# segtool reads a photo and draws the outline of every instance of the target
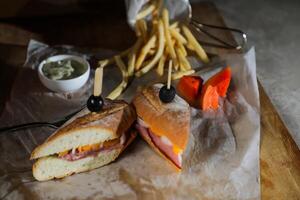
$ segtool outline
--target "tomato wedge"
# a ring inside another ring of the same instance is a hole
[[[179,95],[184,99],[191,105],[194,105],[197,99],[199,94],[201,91],[203,81],[201,77],[197,76],[183,76],[179,81],[179,82],[177,85],[176,89]]]
[[[210,85],[208,85],[205,90],[202,94],[200,101],[200,107],[205,111],[210,109],[217,110],[219,106],[219,95],[217,91],[217,88]]]
[[[230,67],[226,67],[226,68],[216,74],[206,81],[204,85],[203,86],[202,93],[206,91],[207,87],[210,86],[216,87],[218,93],[221,97],[225,97],[230,83],[231,77],[231,71]]]
[[[206,81],[202,88],[200,99],[200,108],[203,110],[214,109],[214,110],[218,109],[219,105],[219,97],[225,97],[230,83],[231,77],[231,71],[230,67],[226,67],[226,68],[216,74]]]

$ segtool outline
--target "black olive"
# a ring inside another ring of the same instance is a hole
[[[97,96],[91,95],[87,101],[87,108],[92,112],[97,112],[101,110],[103,106],[104,102],[102,97],[101,96]]]
[[[162,87],[159,92],[159,97],[162,102],[167,103],[171,102],[175,97],[176,93],[176,91],[174,87],[172,86],[171,85],[169,90],[166,85]]]

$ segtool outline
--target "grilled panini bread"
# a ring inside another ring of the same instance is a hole
[[[190,107],[183,99],[176,95],[173,101],[169,103],[163,103],[159,98],[159,91],[162,86],[160,83],[143,89],[139,94],[137,94],[133,101],[133,105],[135,106],[138,117],[136,127],[141,135],[152,148],[165,158],[173,163],[177,168],[181,169],[182,163],[182,154],[187,144],[188,140],[190,124]]]
[[[61,178],[72,174],[86,171],[100,167],[114,161],[119,155],[135,137],[136,133],[130,130],[130,128],[136,119],[136,114],[133,108],[124,101],[110,101],[106,100],[103,108],[100,112],[92,113],[87,110],[84,110],[51,135],[46,141],[35,149],[31,155],[31,159],[37,159],[33,166],[33,175],[37,180],[42,181],[49,180],[55,178]]]

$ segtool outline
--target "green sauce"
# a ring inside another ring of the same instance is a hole
[[[46,77],[52,80],[66,80],[74,78],[79,76],[86,72],[87,68],[88,67],[84,65],[77,61],[70,59],[64,59],[66,60],[62,60],[53,62],[48,62],[43,65],[42,70],[42,71]]]

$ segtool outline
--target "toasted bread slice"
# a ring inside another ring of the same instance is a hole
[[[118,138],[127,130],[136,119],[136,115],[134,109],[124,101],[106,101],[106,105],[104,107],[102,111],[96,113],[92,113],[87,110],[83,111],[76,116],[75,116],[68,122],[51,135],[45,142],[37,147],[32,153],[30,159],[35,159],[51,155],[69,150],[81,146],[104,142],[110,140]]]
[[[160,101],[158,93],[162,84],[157,84],[152,86],[148,87],[143,90],[134,98],[133,103],[136,109],[137,115],[139,117],[145,122],[149,125],[152,132],[159,136],[166,136],[173,144],[182,149],[184,149],[187,143],[188,139],[190,124],[190,108],[188,103],[180,97],[176,95],[174,100],[169,103],[164,103]]]
[[[35,149],[31,155],[31,159],[37,159],[33,166],[33,174],[36,179],[42,181],[57,178],[61,178],[71,174],[85,171],[100,167],[114,161],[118,156],[136,136],[135,132],[130,132],[130,128],[136,119],[136,113],[132,106],[131,106],[124,101],[111,101],[107,100],[101,112],[91,113],[89,111],[85,110],[79,113],[70,120],[53,134],[42,144]],[[57,154],[84,146],[96,144],[114,140],[115,139],[120,139],[121,145],[116,146],[111,149],[95,152],[95,154],[71,161],[61,158]],[[125,143],[121,143],[123,133],[126,134],[126,138]]]
[[[62,178],[73,174],[87,171],[104,166],[114,161],[127,146],[133,141],[136,136],[136,131],[130,131],[129,137],[125,145],[121,148],[114,149],[109,151],[101,152],[95,156],[90,156],[74,161],[69,161],[59,158],[56,156],[49,156],[38,159],[33,166],[33,176],[39,181],[43,181],[50,180],[56,178]]]
[[[160,137],[164,136],[171,142],[173,146],[184,151],[186,147],[188,141],[190,126],[190,108],[188,103],[180,97],[176,95],[174,100],[169,103],[164,103],[160,101],[159,96],[159,91],[162,86],[161,84],[157,84],[151,86],[144,89],[134,98],[133,103],[136,109],[137,115],[147,126],[146,128],[150,129],[153,134]],[[150,137],[145,137],[142,133],[141,135],[150,146],[163,157],[170,161],[168,155],[162,152],[159,147],[154,144]]]

